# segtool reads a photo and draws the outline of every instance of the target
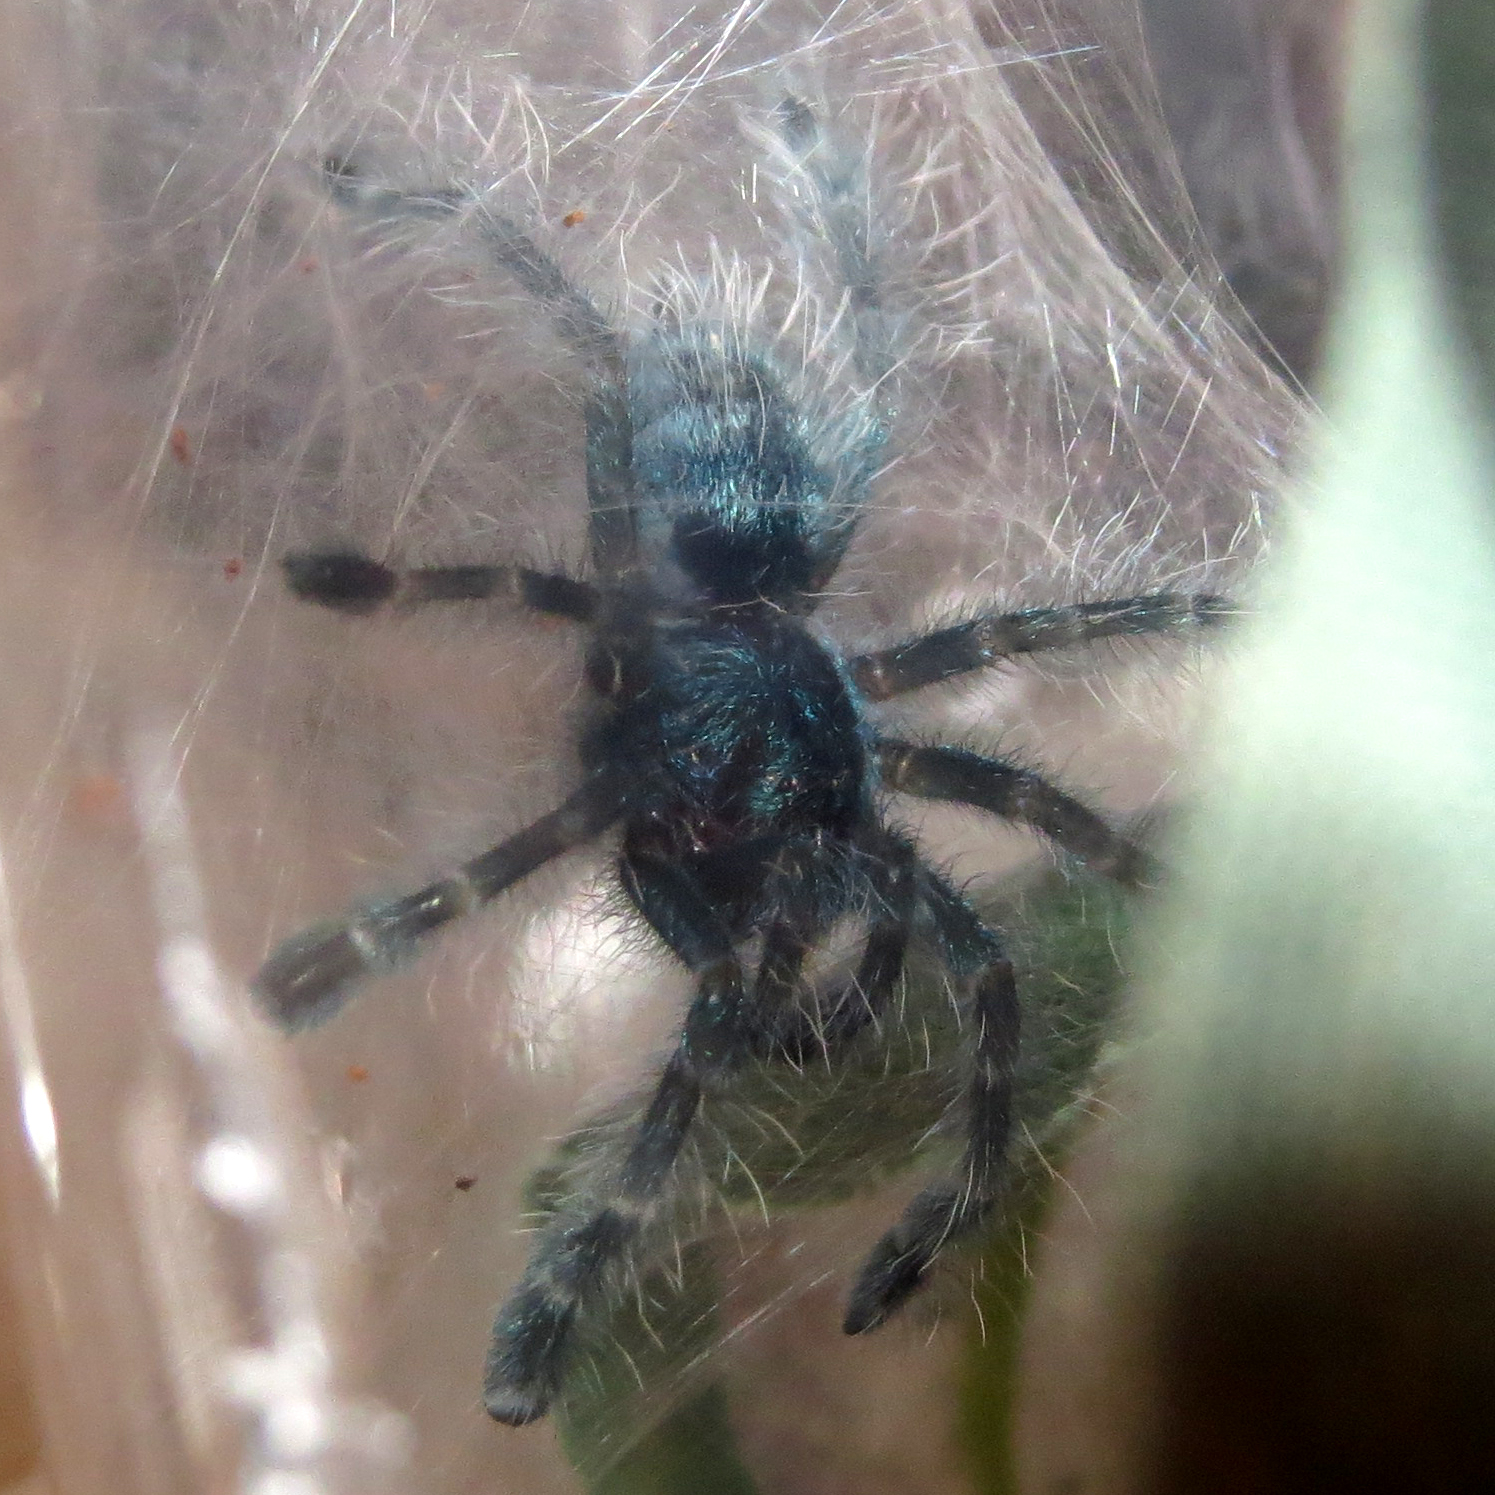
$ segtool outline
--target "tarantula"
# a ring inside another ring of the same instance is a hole
[[[1041,775],[994,757],[882,735],[868,715],[872,704],[1027,653],[1217,622],[1228,608],[1218,596],[1165,593],[982,615],[849,659],[811,628],[811,618],[853,535],[887,435],[887,412],[860,422],[835,463],[815,454],[804,414],[771,360],[734,331],[661,318],[648,332],[625,336],[522,229],[474,204],[493,259],[542,305],[589,376],[584,408],[591,572],[588,579],[511,564],[393,568],[354,550],[288,554],[284,572],[296,596],[345,613],[501,596],[590,630],[584,674],[592,697],[579,737],[580,785],[553,811],[429,887],[294,936],[273,953],[255,978],[259,998],[292,1030],[327,1018],[357,981],[404,963],[434,932],[491,900],[553,858],[611,831],[617,838],[617,874],[632,909],[695,980],[695,996],[640,1122],[591,1195],[551,1220],[496,1322],[483,1387],[488,1413],[515,1426],[541,1417],[564,1386],[579,1317],[605,1290],[669,1195],[674,1166],[704,1095],[751,1061],[844,1053],[888,1007],[916,939],[942,964],[967,1012],[966,1146],[959,1172],[925,1187],[871,1252],[851,1292],[844,1328],[853,1335],[875,1328],[916,1290],[942,1247],[988,1217],[1002,1192],[1021,1013],[1014,973],[1001,937],[885,814],[884,797],[898,793],[965,804],[1041,833],[1092,869],[1130,885],[1147,879],[1147,856],[1094,811]],[[854,367],[875,380],[889,367],[875,264],[854,172],[843,169],[808,106],[791,99],[779,108],[779,136],[847,289]],[[379,217],[439,216],[472,201],[454,190],[420,194],[371,187],[340,164],[329,169],[335,195]],[[832,991],[816,991],[804,968],[837,925],[858,927],[855,974]]]

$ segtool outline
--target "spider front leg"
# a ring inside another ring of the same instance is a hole
[[[967,1137],[962,1176],[926,1187],[908,1206],[898,1224],[886,1233],[870,1253],[851,1292],[843,1325],[846,1334],[861,1334],[879,1326],[919,1287],[938,1254],[950,1241],[978,1227],[989,1216],[1005,1184],[1014,1077],[1019,1047],[1020,1016],[1014,969],[998,938],[949,884],[927,867],[921,876],[927,906],[938,932],[943,960],[953,976],[968,981],[968,1017],[974,1032],[971,1073],[967,1088]]]
[[[761,1037],[746,991],[743,968],[726,927],[692,873],[666,860],[629,849],[622,862],[623,886],[645,918],[697,980],[697,990],[679,1040],[609,1190],[545,1231],[524,1275],[497,1318],[484,1378],[484,1405],[495,1420],[518,1426],[543,1416],[565,1380],[578,1316],[605,1289],[609,1277],[643,1232],[652,1211],[667,1192],[672,1171],[706,1089],[761,1049]]]
[[[591,378],[584,409],[591,556],[599,574],[614,577],[633,567],[637,559],[637,496],[632,457],[633,432],[629,400],[625,341],[585,291],[573,283],[559,263],[513,220],[488,208],[476,194],[456,188],[398,190],[367,183],[354,163],[334,158],[323,164],[334,197],[366,215],[384,220],[451,218],[470,208],[493,261],[513,278],[548,313],[560,338],[586,366]]]
[[[289,553],[282,561],[289,589],[299,598],[333,610],[358,615],[368,614],[386,606],[409,608],[437,602],[477,601],[495,597],[510,599],[541,612],[583,623],[594,621],[597,595],[593,586],[560,573],[549,573],[522,566],[468,565],[395,569],[357,551]]]

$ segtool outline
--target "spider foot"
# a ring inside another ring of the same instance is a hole
[[[545,1283],[522,1284],[509,1299],[497,1321],[484,1372],[483,1397],[485,1409],[494,1420],[517,1428],[545,1416],[561,1381],[561,1367],[574,1319],[575,1307],[562,1301]]]
[[[973,1198],[955,1185],[934,1185],[917,1195],[896,1226],[884,1234],[866,1259],[849,1298],[842,1331],[854,1336],[878,1328],[914,1294],[924,1281],[935,1258],[951,1238],[974,1227],[989,1214],[993,1200]]]
[[[322,1024],[342,1006],[356,982],[368,972],[369,962],[349,923],[315,925],[281,944],[258,971],[250,988],[257,1000],[283,1030],[296,1032]]]
[[[498,1422],[520,1427],[545,1416],[564,1381],[571,1357],[577,1316],[601,1287],[609,1267],[623,1256],[638,1229],[638,1218],[621,1207],[605,1207],[583,1222],[546,1232],[524,1276],[497,1317],[484,1372],[483,1398],[486,1411]]]

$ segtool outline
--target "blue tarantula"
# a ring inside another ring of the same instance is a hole
[[[584,412],[591,576],[586,579],[509,564],[395,569],[353,550],[289,554],[283,565],[296,596],[347,613],[503,596],[590,630],[585,672],[592,699],[579,736],[580,784],[558,808],[431,886],[296,935],[274,952],[255,978],[259,998],[292,1030],[326,1019],[359,980],[405,963],[434,932],[488,902],[557,856],[605,834],[616,836],[618,878],[636,913],[694,978],[695,995],[641,1120],[599,1183],[550,1221],[495,1325],[483,1390],[492,1417],[517,1426],[541,1417],[564,1387],[582,1314],[605,1293],[671,1192],[673,1170],[704,1095],[752,1062],[846,1053],[888,1008],[916,939],[946,971],[969,1016],[964,1159],[957,1172],[924,1188],[872,1250],[850,1293],[845,1332],[876,1328],[916,1290],[944,1245],[981,1225],[1002,1196],[1020,1026],[1019,994],[1002,938],[882,810],[889,793],[966,804],[1039,832],[1091,868],[1128,885],[1147,879],[1147,856],[1091,809],[1038,774],[995,757],[883,736],[868,715],[869,705],[1026,654],[1122,635],[1154,634],[1214,623],[1229,609],[1217,596],[1166,593],[978,616],[875,652],[846,658],[808,625],[851,540],[886,437],[887,419],[869,419],[837,472],[813,453],[803,413],[769,360],[716,331],[676,320],[625,337],[523,230],[486,211],[479,218],[492,257],[547,313],[589,375]],[[779,134],[847,289],[854,367],[875,380],[889,367],[875,266],[855,173],[842,168],[808,105],[789,99],[778,110]],[[417,194],[372,187],[335,162],[329,172],[338,197],[382,218],[450,215],[470,200],[456,191]],[[847,918],[859,923],[860,954],[851,980],[825,992],[806,979],[806,962]]]

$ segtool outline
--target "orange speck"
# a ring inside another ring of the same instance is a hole
[[[309,274],[315,272],[320,266],[320,262],[317,256],[309,255],[300,260],[297,267],[301,274]]]
[[[243,568],[243,563],[241,559],[235,557],[227,559],[223,562],[222,569],[225,578],[232,580],[240,576]]]
[[[181,426],[177,426],[172,429],[169,439],[169,448],[174,458],[183,466],[191,466],[192,456],[190,438],[186,429]]]
[[[365,1066],[358,1064],[352,1064],[347,1067],[346,1076],[351,1083],[359,1084],[368,1081],[370,1077],[370,1072]]]
[[[122,782],[113,775],[105,773],[84,775],[71,786],[67,798],[68,808],[76,815],[97,828],[117,826],[124,823],[125,792]]]
[[[427,401],[434,403],[444,395],[447,387],[445,383],[440,381],[426,382],[422,387],[423,394]]]
[[[562,225],[567,228],[573,228],[585,220],[586,214],[583,209],[578,208],[572,210],[564,215],[561,220]]]

